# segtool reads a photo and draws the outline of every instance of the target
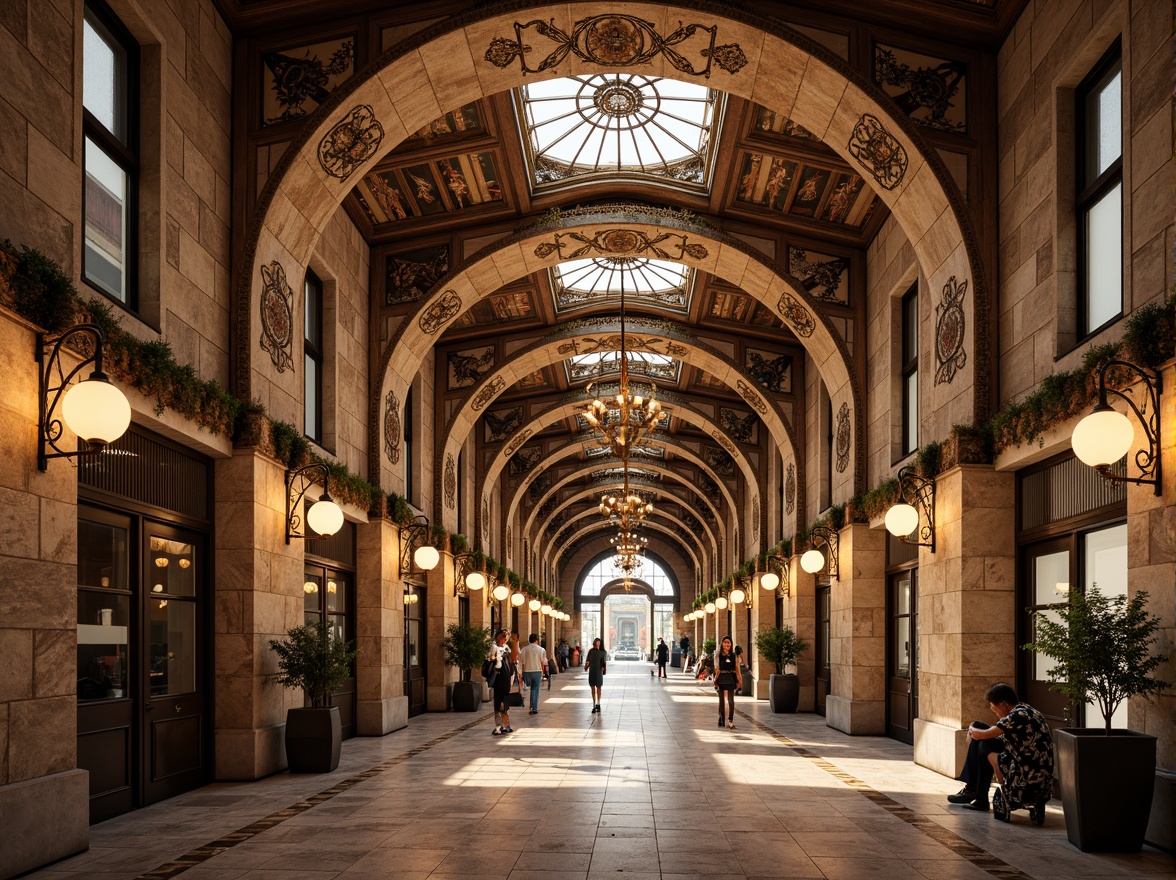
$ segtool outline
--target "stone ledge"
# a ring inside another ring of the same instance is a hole
[[[358,701],[356,718],[358,736],[383,736],[408,726],[408,696],[395,696],[380,700]]]
[[[0,878],[11,878],[36,868],[88,849],[89,845],[89,775],[87,771],[75,769],[0,787],[0,826],[3,830],[4,842],[0,849]]]
[[[955,778],[963,764],[967,749],[966,729],[952,727],[920,719],[914,719],[914,747],[913,756],[916,763],[942,774],[950,778]]]
[[[831,695],[826,698],[826,722],[827,726],[851,735],[885,735],[885,715],[886,707],[884,701],[853,701],[846,698]]]

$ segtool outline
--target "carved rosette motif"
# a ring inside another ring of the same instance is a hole
[[[263,285],[260,301],[260,319],[262,330],[260,341],[261,348],[269,354],[272,362],[279,372],[294,368],[292,353],[293,327],[293,293],[287,281],[284,269],[278,261],[272,261],[269,265],[260,267]]]
[[[373,108],[365,103],[355,107],[338,123],[323,136],[318,148],[318,157],[322,168],[329,175],[341,181],[346,180],[359,167],[376,153],[384,136],[384,129],[376,119]]]
[[[848,144],[849,151],[863,166],[879,185],[888,190],[893,190],[901,183],[908,167],[908,157],[905,149],[874,115],[863,114],[854,128]]]
[[[698,24],[681,25],[666,36],[659,34],[654,23],[630,15],[610,13],[577,20],[570,35],[550,22],[537,19],[514,25],[514,38],[496,37],[491,40],[484,56],[486,61],[502,69],[518,60],[522,73],[537,73],[557,67],[570,53],[583,60],[607,66],[626,67],[648,64],[660,54],[672,68],[689,75],[710,78],[713,65],[733,75],[747,65],[746,55],[737,43],[716,45],[717,27]],[[555,44],[534,68],[529,65],[527,57],[534,48],[524,40],[529,30]],[[687,53],[695,53],[705,61],[696,63],[687,57]]]
[[[552,241],[540,243],[534,250],[535,256],[543,259],[557,253],[562,260],[585,258],[593,256],[647,256],[663,260],[680,261],[688,257],[697,260],[705,259],[709,253],[705,245],[690,243],[686,235],[672,232],[659,232],[652,236],[640,230],[624,229],[610,229],[595,232],[590,236],[579,232],[555,233]]]
[[[457,486],[455,464],[452,453],[447,454],[444,470],[443,485],[446,507],[451,510],[455,508]]]
[[[429,335],[433,335],[447,322],[459,313],[462,303],[460,296],[454,290],[446,290],[437,301],[428,306],[418,321],[421,330]]]
[[[850,455],[851,439],[851,427],[848,403],[843,402],[837,414],[836,437],[836,469],[838,473],[843,473],[848,465]]]
[[[476,412],[481,410],[500,392],[505,389],[506,385],[505,379],[501,376],[495,376],[485,385],[480,389],[471,402],[471,409]]]
[[[399,412],[400,406],[398,398],[394,392],[390,390],[385,399],[384,430],[384,440],[386,456],[392,464],[396,464],[400,461],[401,449],[401,425]]]
[[[796,474],[794,464],[790,463],[787,468],[785,487],[785,510],[786,514],[792,514],[795,508],[797,483],[796,482]]]
[[[789,293],[783,293],[778,301],[777,309],[780,314],[792,327],[799,336],[806,338],[811,337],[815,329],[815,321],[803,304]]]
[[[738,391],[745,401],[761,414],[766,414],[768,410],[767,404],[754,389],[743,380],[738,378],[736,385]]]
[[[968,281],[957,282],[956,277],[952,275],[943,287],[941,303],[936,306],[936,357],[938,366],[935,375],[934,384],[951,384],[958,370],[964,367],[967,361],[967,354],[964,350],[965,332],[965,316],[962,305],[968,286]]]

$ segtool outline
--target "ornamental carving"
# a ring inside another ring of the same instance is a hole
[[[640,230],[624,229],[609,229],[595,232],[591,236],[577,232],[555,233],[552,241],[540,243],[534,250],[534,255],[542,259],[558,253],[560,259],[567,260],[593,256],[632,256],[643,255],[665,260],[679,261],[689,257],[696,260],[706,259],[709,252],[703,245],[689,242],[687,236],[679,233],[659,232],[652,236]]]
[[[682,25],[664,37],[657,32],[655,24],[633,16],[613,13],[579,19],[569,35],[551,22],[537,19],[514,25],[514,39],[498,37],[492,39],[485,54],[485,60],[497,67],[504,68],[517,61],[523,74],[541,72],[556,67],[570,54],[589,62],[612,67],[630,67],[647,64],[660,55],[675,69],[691,76],[710,77],[713,64],[734,75],[747,64],[746,55],[738,44],[715,45],[718,27],[696,24]],[[532,45],[523,40],[532,29],[534,34],[555,44],[536,66],[530,66],[526,56],[534,51]],[[688,55],[696,55],[702,61],[693,61]]]
[[[964,350],[965,330],[965,316],[962,305],[968,286],[968,281],[957,282],[955,276],[951,276],[943,287],[941,303],[936,306],[936,350],[937,368],[934,380],[935,385],[952,383],[957,371],[963,368],[967,361],[967,355]]]
[[[261,348],[269,354],[272,362],[279,372],[294,368],[292,353],[293,324],[293,293],[286,279],[284,269],[278,261],[272,261],[269,265],[260,267],[263,285],[260,301],[260,319],[262,330],[260,341]]]
[[[894,190],[901,182],[908,167],[908,158],[904,147],[891,135],[877,118],[870,114],[863,114],[853,130],[848,146],[850,152],[874,178],[879,185],[888,190]]]
[[[788,293],[783,293],[778,301],[777,309],[780,314],[792,327],[799,336],[806,338],[810,337],[815,329],[815,321],[806,308],[794,297]]]
[[[401,425],[399,412],[400,404],[395,392],[390,390],[385,398],[384,435],[385,450],[387,457],[392,464],[396,464],[400,461],[401,449]]]
[[[878,44],[875,48],[874,79],[900,108],[922,125],[946,131],[963,132],[966,128],[963,95],[967,65],[961,62],[929,57],[901,50],[897,50]],[[920,61],[927,62],[926,66],[919,65]],[[960,98],[958,107],[954,100]]]
[[[704,462],[719,475],[725,477],[733,477],[735,473],[735,465],[734,460],[728,452],[708,445],[704,450]],[[719,441],[729,445],[729,441],[716,431],[713,436]]]
[[[483,497],[481,510],[482,530],[483,535],[487,534],[488,529],[489,513],[487,497]]]
[[[523,476],[533,469],[542,456],[542,449],[538,446],[520,450],[512,457],[509,463],[509,472],[511,477],[519,477]]]
[[[318,156],[321,166],[328,175],[340,180],[345,180],[360,166],[375,154],[384,136],[384,129],[376,119],[373,108],[368,105],[360,104],[355,107],[321,139],[318,149]]]
[[[837,414],[836,439],[836,469],[838,473],[843,473],[848,465],[850,453],[851,428],[848,403],[843,402]]]
[[[271,51],[262,53],[261,60],[272,75],[272,80],[264,100],[266,111],[263,125],[270,125],[306,117],[310,111],[327,100],[334,85],[349,77],[354,68],[354,39],[343,39],[331,44],[321,44],[293,50],[302,53],[301,57],[290,52]],[[320,48],[333,50],[325,62],[318,57]]]
[[[745,401],[761,414],[766,414],[768,409],[766,402],[755,391],[755,390],[742,379],[737,379],[736,386],[738,391]]]
[[[789,272],[801,282],[807,292],[821,300],[848,304],[849,296],[848,271],[851,260],[847,257],[811,253],[803,248],[790,246],[788,251],[789,259]]]
[[[797,486],[795,468],[794,464],[789,463],[787,468],[785,486],[785,510],[786,514],[792,514],[795,508]]]
[[[760,513],[759,500],[758,495],[753,498],[752,519],[753,523],[758,527],[758,523],[760,518]]]
[[[505,379],[501,376],[495,376],[489,382],[480,389],[471,402],[471,407],[474,412],[480,411],[484,407],[500,393],[506,386]]]
[[[448,453],[446,460],[443,478],[443,485],[446,507],[451,510],[455,508],[457,486],[455,464],[452,453]]]
[[[745,353],[745,368],[757,382],[767,390],[776,393],[786,394],[792,392],[792,358],[788,355],[777,355],[773,357],[774,353],[749,350]]]
[[[504,450],[504,457],[508,458],[515,453],[532,434],[532,429],[527,428],[517,433]]]
[[[447,322],[459,313],[462,302],[460,297],[454,290],[447,290],[434,302],[428,306],[418,321],[421,330],[430,335],[434,334]]]
[[[743,414],[727,408],[719,407],[719,420],[724,430],[738,441],[745,443],[755,443],[754,432],[758,417],[753,413]]]
[[[514,433],[523,424],[523,409],[521,406],[511,409],[487,413],[485,418],[486,428],[486,443],[492,443],[502,442]]]

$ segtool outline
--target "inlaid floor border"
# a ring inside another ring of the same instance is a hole
[[[805,748],[742,710],[738,710],[738,714],[788,748],[795,754],[808,760],[869,800],[923,833],[930,838],[999,880],[1034,880],[1032,876],[1009,864],[928,817],[914,811],[843,770],[821,756]]]
[[[136,880],[164,880],[175,877],[244,842],[347,791],[357,785],[484,722],[492,716],[488,714],[455,728],[414,748],[386,760],[340,782],[325,790],[275,812],[192,850],[175,859],[137,877]]]

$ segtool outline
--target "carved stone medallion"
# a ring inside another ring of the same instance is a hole
[[[815,321],[806,308],[798,300],[788,293],[783,293],[778,301],[777,310],[792,327],[799,336],[807,338],[811,336],[815,329]]]
[[[506,388],[506,384],[505,379],[500,376],[495,376],[484,386],[479,390],[471,402],[471,407],[475,412],[479,411],[489,403],[499,393]]]
[[[447,456],[444,470],[443,485],[446,507],[451,510],[455,508],[456,492],[457,491],[455,465],[454,459],[451,452]]]
[[[401,425],[399,412],[400,404],[395,392],[390,390],[387,395],[385,401],[384,427],[386,456],[392,464],[396,464],[400,461],[401,449]]]
[[[905,149],[886,129],[880,120],[870,114],[863,114],[853,130],[848,146],[850,152],[874,178],[879,185],[888,190],[893,190],[901,183],[908,165],[908,158]]]
[[[792,514],[795,508],[796,494],[797,485],[796,481],[795,468],[793,463],[789,463],[787,469],[785,485],[785,510],[786,514]]]
[[[508,459],[512,455],[529,439],[533,432],[529,427],[518,432],[504,450],[504,457]]]
[[[439,299],[430,305],[420,317],[418,321],[421,330],[430,335],[434,334],[448,321],[458,314],[462,304],[460,296],[454,290],[446,290]]]
[[[851,436],[851,428],[848,403],[843,402],[837,414],[836,439],[836,469],[838,473],[843,473],[847,468],[850,456]]]
[[[968,281],[957,282],[955,276],[951,276],[943,287],[941,303],[936,306],[936,350],[937,368],[934,380],[935,385],[952,383],[957,371],[963,368],[967,361],[967,354],[964,350],[965,330],[965,316],[962,305],[968,286]]]
[[[745,401],[761,414],[766,414],[768,409],[767,405],[763,399],[743,379],[738,379],[736,384],[738,391]]]
[[[269,265],[260,267],[263,285],[260,301],[260,319],[262,330],[260,345],[270,356],[272,362],[279,372],[294,368],[292,353],[293,324],[293,293],[287,281],[284,269],[278,261],[272,261]]]
[[[376,119],[373,108],[369,105],[361,104],[355,107],[321,139],[318,149],[318,155],[321,166],[327,174],[342,181],[347,179],[354,171],[375,154],[384,136],[384,129]]]

